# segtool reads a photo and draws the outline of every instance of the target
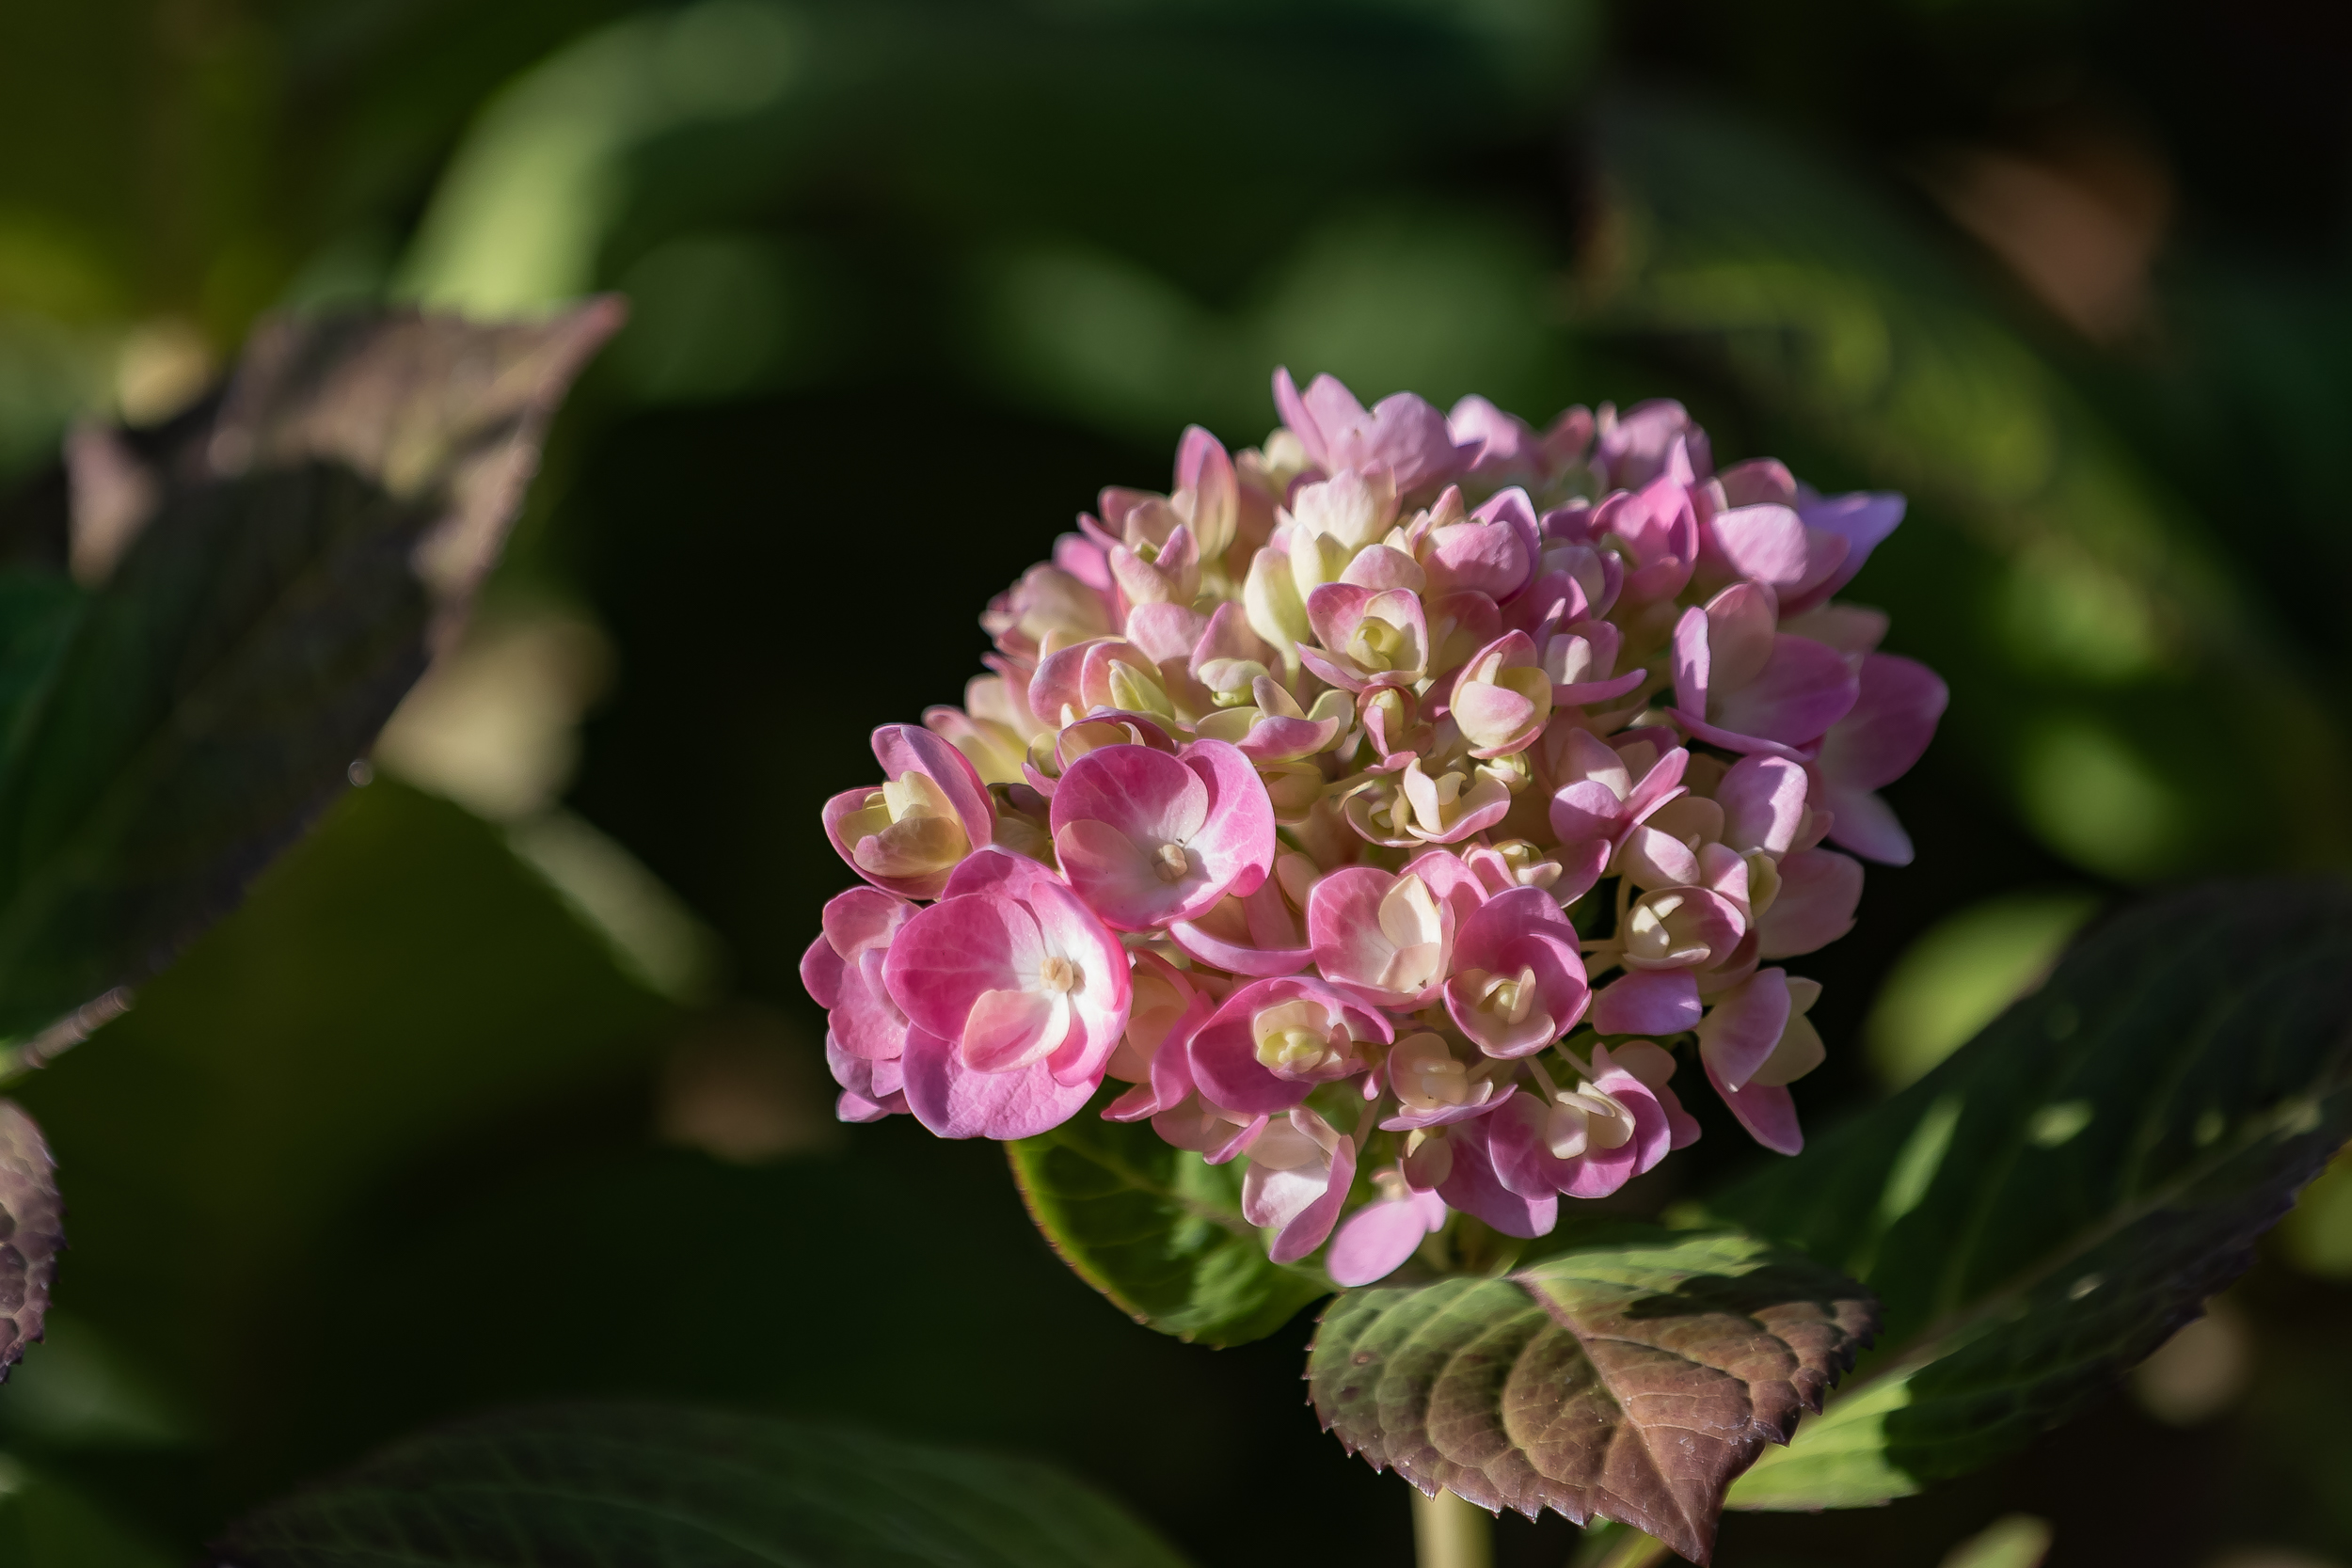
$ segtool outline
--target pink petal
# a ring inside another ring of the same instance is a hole
[[[946,739],[919,725],[896,724],[878,727],[871,738],[872,750],[886,778],[896,779],[909,772],[922,772],[938,784],[961,823],[970,845],[989,845],[993,839],[995,814],[993,804],[973,764]]]
[[[1046,943],[1077,965],[1082,982],[1071,994],[1074,1017],[1072,1030],[1047,1065],[1060,1083],[1097,1082],[1127,1022],[1133,996],[1130,959],[1120,941],[1066,888],[1049,880],[1033,887],[1028,903]]]
[[[1326,442],[1319,426],[1297,391],[1287,368],[1277,368],[1273,382],[1273,394],[1280,420],[1299,439],[1311,462],[1328,472],[1333,470],[1327,460]],[[1361,416],[1359,404],[1356,412]]]
[[[1200,829],[1208,813],[1209,796],[1201,778],[1176,757],[1143,745],[1122,744],[1096,748],[1069,766],[1056,786],[1049,826],[1057,837],[1065,825],[1080,818],[1106,823],[1133,840],[1148,853],[1165,843],[1188,841]]]
[[[1719,1095],[1758,1144],[1776,1152],[1792,1156],[1802,1151],[1803,1138],[1790,1092],[1787,1087],[1755,1085],[1735,1090],[1726,1087],[1709,1067],[1708,1076]]]
[[[1207,804],[1203,822],[1188,845],[1219,892],[1247,896],[1258,890],[1271,868],[1277,841],[1277,829],[1267,791],[1249,760],[1238,748],[1219,740],[1202,738],[1184,748],[1178,759],[1205,784]]]
[[[1833,815],[1829,839],[1840,847],[1882,863],[1899,866],[1911,863],[1915,854],[1913,843],[1890,806],[1878,794],[1834,785],[1823,789],[1820,805]]]
[[[1547,1234],[1557,1222],[1557,1196],[1530,1199],[1507,1190],[1497,1177],[1486,1132],[1491,1118],[1482,1118],[1463,1124],[1449,1133],[1453,1155],[1452,1169],[1437,1190],[1450,1207],[1471,1214],[1504,1234],[1528,1239]]]
[[[1334,1149],[1331,1165],[1323,1192],[1285,1225],[1269,1250],[1270,1260],[1278,1264],[1293,1262],[1312,1253],[1328,1236],[1345,1200],[1354,1179],[1358,1158],[1356,1147],[1351,1139],[1343,1136]]]
[[[1924,752],[1949,701],[1947,685],[1924,665],[1899,656],[1872,653],[1862,660],[1856,700],[1851,709],[1827,732],[1815,764],[1823,776],[1846,787],[1866,791],[1878,789],[1903,776]]]
[[[1357,1288],[1385,1278],[1410,1259],[1425,1236],[1443,1227],[1448,1212],[1442,1199],[1433,1193],[1415,1193],[1406,1198],[1376,1201],[1365,1205],[1341,1226],[1325,1262],[1332,1280],[1344,1288]]]
[[[1780,864],[1781,885],[1777,897],[1757,920],[1759,956],[1770,959],[1811,953],[1842,936],[1852,927],[1863,883],[1863,867],[1847,856],[1822,849],[1793,851]]]
[[[1672,639],[1672,668],[1677,706],[1692,713],[1705,714],[1711,679],[1711,655],[1708,633],[1708,618],[1705,610],[1695,606],[1686,610],[1677,623]]]
[[[1778,969],[1760,970],[1749,981],[1719,998],[1699,1026],[1700,1052],[1713,1080],[1736,1089],[1744,1085],[1773,1052],[1788,1025],[1791,1006],[1785,972]]]
[[[994,847],[974,852],[952,871],[942,895],[945,900],[973,894],[993,893],[1026,901],[1038,883],[1059,884],[1052,869],[1026,856]]]
[[[901,1054],[910,1022],[888,995],[884,980],[885,950],[867,948],[845,971],[838,1006],[832,1010],[829,1020],[831,1031],[849,1053],[870,1059],[886,1059]]]
[[[1095,913],[1117,929],[1141,931],[1179,917],[1178,911],[1190,895],[1199,895],[1204,879],[1190,877],[1190,886],[1163,880],[1144,849],[1118,829],[1105,822],[1083,818],[1067,823],[1055,835],[1055,853],[1073,887]]]
[[[1686,970],[1629,972],[1601,990],[1594,996],[1590,1023],[1603,1035],[1671,1035],[1696,1027],[1702,1012],[1694,977]]]
[[[1717,787],[1714,798],[1724,813],[1724,843],[1742,852],[1763,849],[1776,855],[1787,853],[1807,816],[1807,783],[1804,768],[1785,758],[1752,754],[1732,766]]]
[[[829,1011],[838,1004],[840,988],[845,970],[843,960],[821,932],[804,952],[798,969],[804,988],[816,1004]]]
[[[1070,1028],[1072,1010],[1065,995],[1033,990],[998,990],[982,992],[966,1017],[959,1045],[963,1063],[979,1073],[1003,1073],[1025,1068],[1043,1059],[1060,1046]]]
[[[924,1126],[939,1136],[953,1138],[983,1137],[1007,1141],[1036,1135],[1061,1124],[1081,1110],[1092,1095],[1094,1085],[1058,1085],[1042,1062],[1008,1073],[977,1072],[963,1064],[952,1044],[918,1029],[910,1036],[904,1061],[904,1091],[907,1107]]]
[[[917,1028],[950,1041],[960,1038],[972,1007],[984,991],[1022,989],[1036,981],[1047,950],[1029,909],[1002,895],[979,894],[946,899],[920,911],[895,936],[883,969],[888,994]]]
[[[1834,572],[1805,594],[1803,599],[1787,607],[1790,613],[1800,613],[1832,595],[1854,577],[1876,548],[1901,522],[1905,508],[1904,497],[1892,493],[1857,493],[1800,502],[1800,515],[1806,526],[1845,538],[1849,549]]]
[[[1779,591],[1796,587],[1805,580],[1812,562],[1804,527],[1792,507],[1768,503],[1730,508],[1713,515],[1706,530],[1731,576],[1759,581]],[[1845,546],[1840,540],[1836,547],[1841,557]]]
[[[1455,1124],[1489,1115],[1514,1096],[1518,1086],[1505,1082],[1487,1099],[1427,1110],[1400,1109],[1377,1124],[1385,1131],[1405,1132]]]
[[[1802,745],[1820,736],[1853,706],[1859,689],[1857,677],[1843,657],[1824,645],[1791,635],[1772,638],[1770,658],[1753,681],[1727,691],[1719,685],[1710,697],[1709,721],[1722,729],[1789,745]]]

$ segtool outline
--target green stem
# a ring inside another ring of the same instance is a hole
[[[1422,1496],[1417,1488],[1411,1493],[1418,1568],[1492,1568],[1491,1519],[1484,1511],[1443,1489],[1433,1498]]]

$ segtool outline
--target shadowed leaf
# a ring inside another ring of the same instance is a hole
[[[525,1411],[485,1418],[404,1443],[342,1477],[254,1515],[230,1531],[211,1560],[241,1568],[516,1568],[561,1561],[604,1568],[759,1568],[781,1563],[870,1568],[1183,1568],[1183,1558],[1109,1499],[1044,1465],[908,1444],[798,1422],[645,1407],[586,1407]]]
[[[1864,1280],[1885,1305],[1885,1345],[1787,1451],[1768,1455],[1733,1489],[1733,1506],[1806,1509],[1883,1501],[1985,1463],[2070,1416],[2166,1340],[2251,1260],[2253,1244],[2352,1132],[2346,1051],[2352,1028],[2352,892],[2331,883],[2268,882],[2213,886],[2137,908],[2090,936],[2042,988],[1906,1092],[1711,1203],[1714,1212],[1788,1242]]]
[[[616,308],[601,302],[534,326],[483,326],[417,315],[275,324],[262,328],[209,425],[179,432],[120,492],[152,499],[149,510],[111,516],[106,527],[128,546],[88,575],[101,585],[77,600],[62,583],[32,594],[0,641],[0,705],[14,716],[0,773],[0,1037],[51,1032],[24,1049],[36,1061],[120,1010],[127,992],[239,897],[248,879],[326,803],[449,630],[504,535],[553,409],[580,366],[616,322]],[[129,444],[108,462],[145,462]]]
[[[1311,1395],[1322,1420],[1350,1450],[1429,1491],[1440,1485],[1489,1509],[1514,1508],[1533,1517],[1550,1507],[1581,1523],[1597,1516],[1637,1527],[1697,1562],[1708,1560],[1725,1486],[1771,1442],[1785,1442],[1872,1332],[1876,1311],[1867,1293],[1833,1272],[1734,1231],[1679,1234],[1632,1226],[1585,1240],[1503,1278],[1447,1278],[1427,1285],[1351,1290],[1327,1308],[1309,1363]]]
[[[1108,1097],[1048,1133],[1006,1145],[1028,1212],[1058,1253],[1084,1279],[1139,1322],[1176,1337],[1220,1346],[1243,1343],[1269,1335],[1332,1287],[1316,1271],[1271,1263],[1263,1235],[1240,1212],[1240,1163],[1211,1166],[1200,1155],[1169,1147],[1145,1124],[1106,1123],[1097,1114]]]
[[[22,1355],[25,1345],[42,1337],[58,1253],[63,1245],[62,1207],[50,1151],[33,1119],[12,1101],[0,1101],[0,1379]]]

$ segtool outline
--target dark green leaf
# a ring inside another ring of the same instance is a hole
[[[2352,894],[2333,883],[2266,882],[2217,885],[2137,908],[2088,938],[2044,987],[1903,1094],[1713,1202],[1712,1209],[1860,1277],[1884,1303],[1887,1345],[1787,1452],[1769,1455],[1734,1488],[1735,1506],[1812,1508],[1880,1501],[1984,1463],[2070,1415],[2164,1341],[2249,1263],[2254,1239],[2279,1218],[2352,1130],[2345,1054],[2352,1020]]]
[[[1695,1562],[1708,1560],[1725,1487],[1770,1442],[1784,1443],[1871,1333],[1876,1312],[1866,1291],[1806,1259],[1730,1230],[1681,1234],[1631,1226],[1597,1232],[1508,1276],[1351,1290],[1327,1308],[1310,1360],[1311,1393],[1321,1418],[1350,1450],[1429,1491],[1441,1485],[1482,1506],[1613,1519],[1648,1532]]]
[[[772,1568],[775,1564],[862,1568],[1182,1568],[1182,1558],[1114,1502],[1047,1465],[916,1445],[798,1422],[644,1407],[579,1406],[498,1415],[413,1440],[236,1527],[214,1559],[239,1568],[533,1568],[560,1561],[606,1568]]]
[[[0,1037],[57,1031],[25,1049],[35,1059],[120,1010],[125,992],[239,897],[246,882],[332,796],[448,630],[497,550],[533,465],[544,425],[579,366],[613,325],[613,310],[600,304],[536,326],[485,327],[417,316],[278,323],[260,331],[208,430],[193,434],[142,483],[159,493],[153,515],[123,523],[137,533],[76,622],[46,681],[32,680],[0,778]],[[22,638],[28,669],[47,648],[34,618]],[[0,657],[0,705],[15,666]]]
[[[1240,1163],[1211,1166],[1197,1154],[1171,1148],[1143,1124],[1106,1122],[1098,1116],[1106,1096],[1053,1132],[1006,1146],[1031,1217],[1071,1268],[1138,1322],[1183,1338],[1221,1346],[1247,1342],[1269,1335],[1332,1287],[1317,1271],[1269,1262],[1264,1237],[1240,1212]]]

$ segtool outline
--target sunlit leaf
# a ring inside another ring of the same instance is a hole
[[[648,1407],[580,1406],[495,1416],[409,1441],[309,1492],[261,1512],[232,1529],[210,1560],[243,1568],[516,1568],[563,1560],[619,1568],[691,1563],[714,1568],[786,1563],[868,1568],[1183,1568],[1179,1554],[1109,1499],[1043,1464],[908,1444],[803,1423]]]
[[[2333,883],[2265,882],[2217,885],[2137,908],[2087,938],[2042,988],[1904,1093],[1712,1202],[1713,1210],[1854,1275],[1884,1302],[1886,1343],[1786,1452],[1769,1454],[1733,1488],[1734,1507],[1814,1508],[1881,1501],[1985,1463],[2075,1412],[2165,1341],[2250,1261],[2255,1238],[2280,1218],[2352,1130],[2352,893]]]
[[[1427,1489],[1443,1486],[1482,1506],[1613,1519],[1648,1532],[1695,1562],[1708,1560],[1725,1486],[1771,1443],[1784,1443],[1871,1333],[1877,1315],[1867,1293],[1831,1270],[1733,1230],[1681,1234],[1633,1227],[1580,1241],[1503,1278],[1452,1277],[1426,1284],[1351,1290],[1327,1307],[1309,1364],[1310,1389],[1320,1418],[1351,1451]]]
[[[601,304],[534,326],[483,327],[423,317],[277,323],[259,333],[214,420],[149,476],[157,502],[53,656],[39,631],[63,601],[33,605],[7,640],[24,665],[55,657],[21,701],[0,783],[0,1034],[22,1037],[53,1025],[65,1044],[121,1008],[121,989],[143,979],[240,895],[247,880],[327,802],[460,613],[511,521],[555,403],[617,318]],[[14,663],[0,660],[0,689],[10,688]]]
[[[1159,1331],[1214,1345],[1239,1344],[1269,1335],[1332,1287],[1317,1271],[1269,1262],[1264,1237],[1240,1212],[1240,1163],[1214,1165],[1160,1139],[1146,1124],[1103,1121],[1099,1102],[1050,1132],[1006,1146],[1029,1213],[1064,1260],[1120,1308]]]

